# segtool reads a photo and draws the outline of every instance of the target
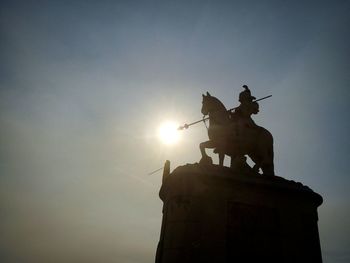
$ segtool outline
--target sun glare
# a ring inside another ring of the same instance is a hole
[[[161,124],[158,130],[158,135],[163,144],[171,145],[174,144],[178,142],[180,138],[178,130],[177,131],[178,125],[174,122],[168,121]]]

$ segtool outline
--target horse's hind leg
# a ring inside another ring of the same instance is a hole
[[[264,175],[275,175],[274,170],[274,158],[273,143],[273,139],[272,135],[268,132],[266,138],[265,144],[263,147],[263,157],[261,161],[261,166]]]
[[[275,175],[274,171],[273,154],[273,150],[271,149],[272,150],[268,150],[266,155],[264,159],[262,161],[261,166],[264,175]]]
[[[225,155],[225,154],[220,152],[219,155],[219,165],[222,166],[223,166]]]
[[[270,165],[264,165],[262,166],[263,174],[266,175],[271,175],[271,176],[275,175],[274,173],[274,169],[273,165],[269,164]]]

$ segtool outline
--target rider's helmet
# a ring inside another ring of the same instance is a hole
[[[239,96],[239,102],[243,103],[244,102],[251,102],[256,99],[255,97],[251,95],[251,91],[249,89],[247,85],[244,85],[242,86],[245,90],[240,93]]]

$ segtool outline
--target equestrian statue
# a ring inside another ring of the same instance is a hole
[[[243,164],[246,165],[246,155],[250,157],[255,164],[252,169],[257,173],[261,169],[264,175],[274,175],[273,150],[273,138],[270,132],[264,128],[257,125],[250,116],[259,112],[259,105],[255,97],[252,96],[248,86],[244,85],[244,90],[239,95],[239,99],[240,105],[233,109],[227,110],[221,101],[207,92],[206,95],[202,94],[202,107],[201,111],[203,115],[203,120],[207,115],[209,120],[208,133],[209,140],[205,142],[200,143],[200,149],[202,156],[199,164],[212,164],[212,159],[206,154],[205,148],[213,149],[219,156],[219,165],[223,166],[225,154],[231,157],[231,169]]]

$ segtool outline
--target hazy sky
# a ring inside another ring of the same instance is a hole
[[[162,202],[158,197],[162,174],[146,175],[170,158],[172,169],[179,165],[197,162],[200,158],[198,143],[207,139],[206,129],[200,124],[182,133],[181,142],[171,147],[162,145],[155,134],[159,124],[168,119],[183,123],[201,119],[201,94],[207,91],[222,100],[228,109],[238,104],[237,98],[243,84],[247,84],[256,98],[272,94],[272,98],[260,103],[260,113],[254,117],[256,123],[270,130],[275,140],[275,165],[277,175],[306,184],[324,197],[324,203],[319,209],[319,228],[324,262],[350,262],[350,182],[349,155],[350,43],[350,1],[134,1],[1,1],[0,8],[0,216],[0,262],[153,262],[160,231]]]

